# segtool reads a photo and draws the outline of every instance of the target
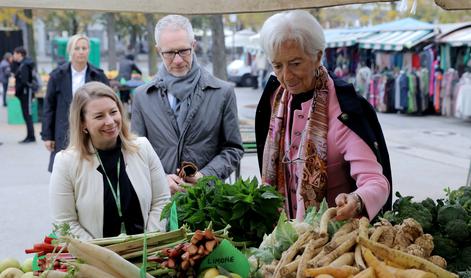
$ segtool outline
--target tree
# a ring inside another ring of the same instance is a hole
[[[226,60],[225,53],[225,44],[224,29],[222,15],[211,15],[212,44],[212,53],[213,71],[213,75],[223,80],[227,80]]]
[[[145,13],[146,25],[147,40],[148,48],[148,55],[149,75],[151,76],[155,75],[157,72],[157,54],[155,48],[155,43],[153,38],[155,22],[155,18],[154,18],[153,14]]]
[[[108,70],[116,70],[117,68],[116,46],[115,33],[115,20],[114,13],[106,13],[105,18],[106,16],[106,22],[108,45]]]
[[[32,25],[33,23],[33,14],[31,9],[24,9],[24,14],[28,20],[25,21],[26,24],[27,42],[28,53],[31,58],[35,61],[36,61],[36,54],[34,38],[34,29]]]

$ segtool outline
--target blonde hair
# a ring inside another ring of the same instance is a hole
[[[90,47],[90,39],[84,34],[76,34],[69,38],[67,45],[67,52],[69,56],[69,61],[73,60],[72,59],[73,53],[75,51],[75,47],[77,43],[80,39],[83,39],[87,41],[89,49]]]
[[[93,100],[105,97],[112,99],[116,103],[122,119],[121,128],[119,135],[121,142],[122,149],[133,152],[137,152],[137,145],[131,141],[135,140],[135,135],[130,132],[129,123],[121,102],[114,91],[108,86],[99,82],[94,81],[85,84],[76,91],[71,104],[69,118],[70,142],[68,148],[77,150],[80,154],[81,159],[85,159],[90,160],[91,156],[95,153],[89,134],[84,132],[83,124],[85,120],[85,108],[88,103]]]

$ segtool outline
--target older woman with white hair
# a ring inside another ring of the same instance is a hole
[[[365,215],[372,219],[384,208],[390,208],[392,187],[389,157],[382,131],[374,110],[367,101],[356,93],[353,86],[331,75],[321,63],[325,47],[325,39],[322,27],[312,15],[305,11],[296,10],[276,14],[267,19],[260,33],[261,44],[273,68],[274,74],[268,81],[257,108],[255,124],[258,156],[263,183],[275,186],[285,197],[285,208],[290,218],[303,219],[305,210],[312,206],[318,206],[325,197],[330,207],[337,206],[337,219],[342,220]]]
[[[68,132],[69,128],[68,123],[69,108],[74,94],[78,88],[90,81],[98,81],[108,85],[110,84],[102,69],[96,68],[89,63],[90,41],[86,35],[82,34],[76,34],[69,39],[67,47],[67,51],[69,56],[69,62],[60,65],[50,73],[46,95],[44,99],[44,107],[41,136],[47,149],[51,152],[48,170],[52,171],[53,164],[56,153],[66,148],[68,141]]]

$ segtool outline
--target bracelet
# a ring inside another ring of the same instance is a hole
[[[364,208],[363,206],[363,203],[361,198],[357,193],[353,192],[349,194],[353,197],[357,204],[356,207],[356,212],[359,217],[362,213]]]

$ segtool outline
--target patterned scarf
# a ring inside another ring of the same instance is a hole
[[[305,133],[301,138],[300,151],[301,149],[300,158],[304,158],[298,166],[298,178],[297,185],[303,198],[304,204],[306,209],[313,206],[319,207],[320,203],[326,194],[327,178],[327,143],[328,121],[328,83],[329,77],[326,68],[321,65],[315,72],[314,96],[306,124]],[[287,187],[285,173],[286,165],[282,163],[285,152],[285,137],[288,108],[289,92],[280,86],[275,93],[269,129],[263,155],[262,178],[262,182],[275,186],[280,193],[287,195]]]

